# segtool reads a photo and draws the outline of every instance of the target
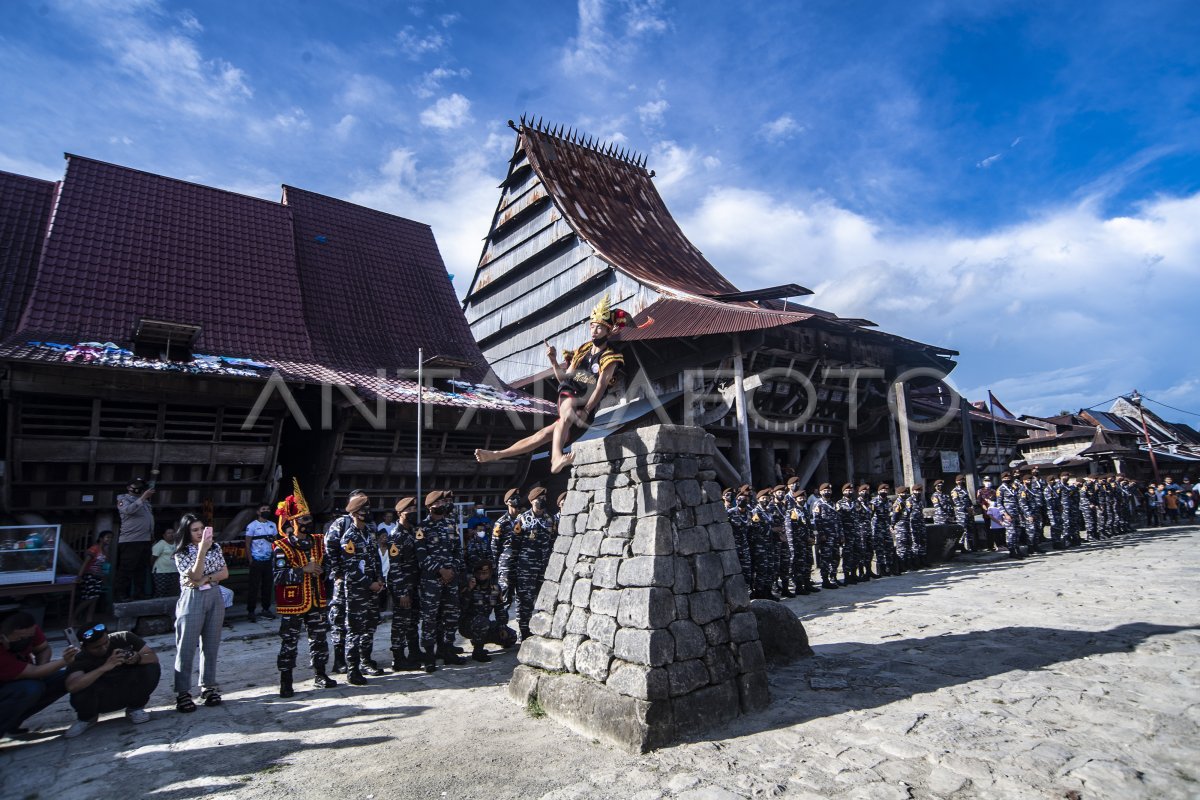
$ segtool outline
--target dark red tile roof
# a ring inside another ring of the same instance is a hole
[[[294,217],[296,249],[308,331],[319,362],[365,370],[415,368],[421,346],[426,359],[436,356],[473,364],[464,374],[477,379],[487,372],[486,362],[466,322],[430,227],[424,224],[285,185],[283,201]]]
[[[663,297],[634,317],[633,324],[620,332],[620,341],[632,341],[733,333],[779,327],[811,319],[813,315],[808,313],[776,311],[743,305],[735,305],[718,301],[683,299]]]
[[[643,163],[602,152],[597,148],[523,124],[519,139],[531,165],[572,228],[608,262],[645,284],[693,295],[716,295],[739,291],[689,241],[670,214]]]
[[[71,364],[93,369],[158,369],[181,374],[211,374],[264,378],[276,369],[288,380],[338,383],[397,402],[416,401],[417,384],[394,374],[397,369],[416,369],[418,348],[438,366],[465,364],[458,389],[430,392],[427,403],[553,414],[555,406],[500,387],[481,386],[489,367],[471,334],[429,226],[292,187],[284,187],[285,203],[276,203],[70,155],[50,232],[45,231],[56,184],[0,174],[0,222],[6,235],[0,285],[19,287],[0,298],[0,322],[10,320],[0,339],[0,358]],[[205,360],[160,365],[117,352],[129,347],[139,318],[196,325],[202,328],[192,353],[260,361],[261,370]],[[110,355],[97,358],[93,348],[74,348],[80,342],[114,342]]]
[[[47,242],[34,291],[21,324],[22,338],[74,343],[85,339],[129,343],[139,317],[202,326],[195,351],[220,355],[312,361],[315,357],[305,326],[302,298],[297,274],[290,213],[280,204],[70,155],[52,230]]]
[[[4,172],[0,172],[0,339],[16,330],[20,321],[20,316],[32,290],[46,230],[53,207],[56,183]]]

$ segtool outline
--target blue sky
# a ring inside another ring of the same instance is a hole
[[[659,188],[686,233],[733,282],[745,289],[794,281],[818,290],[811,302],[848,316],[870,318],[892,332],[962,351],[952,382],[976,400],[990,388],[1014,411],[1049,413],[1091,405],[1132,390],[1185,410],[1199,411],[1200,201],[1200,16],[1191,2],[1000,3],[754,2],[615,0],[568,2],[169,2],[165,0],[21,0],[7,4],[0,39],[0,170],[60,178],[64,150],[276,200],[286,182],[430,223],[461,293],[469,281],[514,141],[505,121],[527,111],[647,153]],[[1164,411],[1167,416],[1197,425],[1200,417]]]

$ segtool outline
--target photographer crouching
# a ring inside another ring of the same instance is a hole
[[[157,656],[142,639],[131,632],[123,631],[108,633],[103,624],[87,629],[80,638],[81,650],[67,669],[66,688],[70,695],[70,702],[77,715],[77,720],[63,735],[69,738],[77,737],[97,722],[100,713],[124,710],[126,719],[135,725],[149,721],[149,714],[144,709],[159,681],[161,670]]]

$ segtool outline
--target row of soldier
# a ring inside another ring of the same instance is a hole
[[[380,595],[386,591],[392,602],[390,641],[393,671],[422,669],[433,673],[438,660],[455,665],[464,663],[463,650],[454,644],[458,633],[471,642],[474,661],[491,661],[484,645],[512,646],[517,640],[508,625],[508,606],[515,595],[521,636],[528,636],[534,601],[557,534],[558,516],[549,512],[544,488],[535,488],[523,499],[515,488],[505,496],[507,511],[489,530],[473,531],[464,543],[451,519],[455,499],[450,491],[433,491],[425,497],[426,516],[418,522],[415,499],[403,498],[396,505],[397,525],[385,535],[388,565],[385,571],[370,514],[370,499],[364,491],[353,491],[346,502],[346,513],[333,521],[323,537],[316,534],[311,513],[297,484],[293,494],[278,505],[279,535],[273,546],[277,610],[281,619],[281,644],[278,660],[281,697],[291,697],[300,634],[306,630],[315,684],[319,689],[337,685],[327,672],[331,631],[334,651],[331,672],[345,672],[351,685],[365,685],[367,677],[385,673],[373,657],[374,636],[381,621]]]
[[[840,498],[835,500],[831,483],[824,483],[811,499],[795,477],[786,484],[754,491],[748,486],[725,490],[724,498],[742,568],[754,598],[774,598],[808,594],[929,566],[923,485],[897,488],[894,497],[888,484],[880,484],[873,495],[870,485],[842,485]],[[993,490],[989,479],[974,499],[961,474],[947,493],[944,480],[935,480],[929,499],[934,524],[958,526],[960,546],[965,552],[974,548],[974,516],[976,505],[985,512],[995,504],[1005,531],[1005,543],[1012,558],[1023,558],[1030,552],[1040,552],[1045,529],[1050,529],[1051,546],[1058,549],[1079,544],[1084,532],[1088,539],[1107,538],[1130,530],[1137,502],[1137,486],[1123,477],[1077,479],[1065,473],[1044,481],[1035,469],[1018,478],[1004,472],[998,489]],[[814,566],[821,577],[820,587],[813,583]]]
[[[323,538],[315,534],[313,520],[299,488],[278,507],[280,535],[273,554],[277,610],[281,613],[280,694],[290,696],[300,633],[306,628],[317,687],[336,685],[326,672],[329,657],[327,637],[332,628],[334,672],[346,672],[350,683],[361,686],[384,671],[372,657],[374,635],[381,621],[379,596],[386,591],[392,603],[390,641],[393,670],[434,670],[439,659],[448,664],[463,664],[462,649],[454,645],[457,633],[471,642],[474,660],[490,661],[484,645],[512,646],[517,638],[508,626],[510,601],[516,598],[519,637],[527,638],[535,600],[557,535],[558,515],[550,512],[544,488],[533,488],[524,499],[516,488],[505,494],[506,512],[490,527],[471,530],[464,543],[451,519],[454,498],[450,491],[432,491],[425,498],[426,517],[418,521],[415,499],[406,497],[396,504],[397,525],[385,535],[389,563],[385,571],[370,518],[370,498],[361,490],[350,493],[344,515],[332,522]],[[823,483],[812,498],[794,477],[787,484],[754,492],[749,486],[726,490],[724,498],[743,572],[754,598],[792,597],[929,566],[923,487],[877,487],[844,485],[835,501],[831,484]],[[1092,540],[1131,529],[1134,486],[1123,478],[1078,480],[1065,474],[1045,482],[1034,471],[1019,478],[1005,472],[996,490],[987,482],[974,499],[960,474],[948,493],[938,479],[930,495],[933,523],[958,525],[963,549],[971,549],[974,506],[1000,509],[1010,555],[1018,558],[1037,550],[1047,526],[1054,548],[1078,545],[1082,531]],[[820,576],[820,588],[813,583],[814,568]]]

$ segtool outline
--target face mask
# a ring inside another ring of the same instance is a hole
[[[984,486],[986,487],[990,487],[992,486],[992,482],[989,480],[984,482]]]
[[[487,534],[486,530],[480,530],[476,531],[476,538],[482,539],[486,538]]]

